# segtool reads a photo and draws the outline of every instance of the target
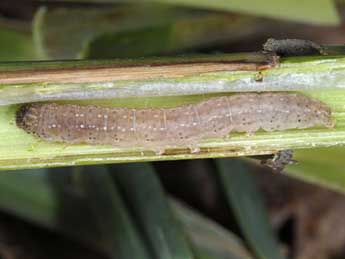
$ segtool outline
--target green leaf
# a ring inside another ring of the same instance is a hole
[[[7,61],[28,60],[32,60],[36,59],[31,33],[27,30],[28,24],[16,22],[4,19],[0,17],[0,61]]]
[[[157,228],[163,231],[162,235],[156,235],[151,232],[150,237],[144,239],[145,243],[158,242],[151,244],[157,247],[160,243],[162,251],[156,251],[163,255],[170,248],[170,252],[180,252],[174,254],[174,258],[193,258],[189,253],[180,253],[185,249],[183,243],[185,234],[190,239],[193,252],[198,259],[234,259],[251,258],[247,250],[240,239],[220,226],[192,210],[165,198],[156,177],[148,164],[142,167],[138,165],[140,170],[126,176],[124,181],[136,189],[126,190],[125,196],[114,188],[111,177],[102,166],[85,168],[68,168],[32,170],[9,172],[0,172],[0,208],[23,219],[32,221],[39,225],[69,236],[80,242],[89,245],[115,258],[119,258],[120,253],[130,256],[134,254],[141,256],[136,248],[139,236],[128,237],[143,229],[139,227],[137,232],[137,221],[144,223],[143,219],[146,219],[145,229],[158,233]],[[120,165],[123,169],[120,174],[129,173],[131,165]],[[138,173],[142,176],[130,178]],[[141,193],[144,197],[138,197]],[[141,183],[136,181],[142,179]],[[113,196],[114,190],[117,194]],[[129,212],[128,208],[133,208]],[[136,165],[132,166],[137,169]]]
[[[57,198],[54,191],[47,180],[48,169],[42,169],[38,170],[25,170],[13,172],[0,172],[0,205],[1,209],[18,216],[35,222],[45,226],[51,227],[59,222],[57,214],[59,208],[57,202]]]
[[[302,1],[296,0],[269,0],[271,1],[263,0],[256,0],[254,4],[252,0],[234,0],[230,1],[224,0],[215,0],[211,1],[207,0],[156,0],[163,3],[179,4],[182,5],[206,8],[211,8],[230,11],[234,11],[257,15],[270,17],[278,19],[283,19],[317,24],[332,25],[337,25],[340,21],[334,4],[332,0],[306,0]]]
[[[90,245],[113,258],[119,258],[123,259],[130,258],[149,258],[145,245],[122,200],[104,166],[69,169],[63,168],[48,170],[31,170],[11,172],[1,172],[0,177],[0,208],[27,220],[33,221],[37,224],[69,236],[85,244]]]
[[[171,200],[172,206],[182,224],[184,229],[191,241],[197,249],[198,253],[197,259],[201,254],[210,256],[211,258],[224,259],[237,259],[252,258],[252,257],[240,238],[220,225],[213,221],[203,216],[190,208],[175,200]]]
[[[118,184],[126,202],[131,209],[137,222],[138,222],[141,229],[154,254],[156,259],[169,259],[190,258],[194,257],[187,241],[184,233],[169,204],[169,200],[166,199],[164,192],[156,176],[153,168],[147,163],[137,163],[135,164],[125,164],[115,165],[111,167],[112,175]]]
[[[340,20],[335,7],[334,1],[330,0],[306,0],[302,1],[296,0],[257,0],[254,2],[250,0],[234,0],[230,1],[224,0],[212,0],[214,1],[205,0],[145,0],[148,2],[168,3],[170,4],[188,6],[200,8],[221,10],[226,11],[234,11],[246,13],[254,15],[265,16],[280,19],[290,20],[294,21],[326,25],[334,25],[339,24]],[[100,3],[102,4],[107,3],[117,3],[121,2],[125,3],[134,2],[138,0],[65,0],[69,2],[79,2]]]
[[[85,193],[87,201],[93,214],[93,218],[101,233],[101,237],[103,237],[103,242],[108,249],[108,254],[113,258],[130,259],[135,258],[148,259],[150,256],[142,237],[139,232],[124,203],[119,192],[113,182],[105,167],[99,166],[97,167],[84,167],[81,173],[80,172],[78,181],[83,192]]]
[[[297,163],[287,167],[286,173],[297,178],[339,191],[345,192],[345,172],[344,167],[345,147],[329,147],[325,148],[296,150],[294,153],[294,159],[297,160]]]
[[[81,54],[82,57],[91,58],[103,58],[140,57],[158,55],[179,53],[193,50],[204,47],[208,47],[214,44],[219,44],[223,43],[230,44],[242,38],[244,27],[248,28],[256,21],[250,17],[235,17],[228,14],[211,12],[191,12],[186,15],[180,15],[170,21],[165,22],[144,28],[140,28],[128,30],[108,32],[97,37],[90,41]]]
[[[35,41],[35,45],[41,58],[48,59],[68,59],[85,57],[87,51],[94,53],[94,47],[88,47],[88,44],[98,37],[109,34],[116,35],[119,33],[121,37],[128,32],[149,28],[153,26],[163,26],[181,18],[194,17],[199,17],[202,13],[197,11],[191,12],[179,8],[171,7],[165,5],[145,3],[129,4],[112,7],[108,5],[93,8],[89,6],[76,8],[53,8],[55,9],[40,8],[35,16],[33,30]],[[83,50],[84,48],[91,48],[91,50]],[[105,41],[108,42],[107,35]],[[97,42],[93,44],[100,45]],[[97,58],[103,57],[99,55]]]
[[[237,159],[219,159],[215,161],[218,172],[220,183],[230,206],[235,216],[243,234],[246,240],[257,257],[265,259],[268,258],[283,258],[280,253],[277,241],[276,241],[269,223],[267,213],[264,207],[262,198],[249,169],[248,165],[244,161]]]
[[[243,37],[242,26],[249,28],[256,21],[251,17],[235,17],[226,13],[212,12],[180,8],[167,5],[148,4],[130,4],[112,7],[86,8],[56,8],[52,9],[42,8],[36,13],[34,24],[34,35],[36,46],[41,58],[68,59],[77,57],[84,58],[139,57],[153,55],[169,54],[179,52],[226,42],[228,44]],[[57,35],[68,35],[68,37],[61,37]],[[74,21],[76,16],[80,22]]]
[[[170,36],[170,26],[160,26],[138,30],[117,33],[111,34],[109,33],[102,35],[91,42],[83,52],[82,56],[89,58],[105,58],[140,57],[169,52],[170,48],[169,44]]]
[[[26,170],[11,172],[1,172],[0,177],[0,208],[3,210],[39,225],[64,234],[81,241],[85,244],[90,245],[101,250],[105,250],[104,244],[99,240],[93,237],[100,232],[96,229],[92,223],[92,219],[84,217],[80,218],[79,212],[83,210],[85,214],[90,214],[85,204],[84,198],[79,195],[75,187],[71,185],[74,174],[71,169],[61,168],[57,169],[52,169]]]

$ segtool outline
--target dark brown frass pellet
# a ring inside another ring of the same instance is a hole
[[[309,40],[297,39],[279,39],[281,40],[269,38],[263,45],[263,50],[266,51],[273,52],[280,56],[299,56],[318,55],[323,54],[321,46]]]

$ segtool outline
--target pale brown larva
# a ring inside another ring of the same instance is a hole
[[[296,128],[300,129],[318,126],[334,127],[334,123],[331,117],[331,111],[327,106],[319,101],[298,93],[242,93],[229,96],[215,97],[198,103],[171,108],[134,109],[128,108],[108,108],[95,106],[61,105],[53,103],[39,103],[23,105],[17,112],[17,125],[26,131],[32,133],[45,140],[72,143],[109,144],[120,147],[141,147],[161,152],[168,148],[175,147],[189,147],[195,151],[200,140],[208,138],[222,138],[228,136],[231,131],[252,133],[260,129],[267,131],[291,129]]]

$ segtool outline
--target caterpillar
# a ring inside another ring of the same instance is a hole
[[[47,141],[71,143],[102,144],[109,144],[119,147],[142,147],[162,153],[166,148],[183,147],[190,147],[194,152],[198,151],[198,145],[201,140],[209,138],[223,138],[228,136],[231,131],[252,133],[260,129],[267,131],[294,129],[300,129],[319,126],[334,127],[334,122],[331,117],[331,111],[329,107],[317,100],[298,93],[240,93],[229,96],[213,97],[198,103],[180,106],[173,108],[144,108],[140,109],[128,108],[109,108],[91,105],[83,106],[71,104],[41,103],[24,104],[16,111],[16,122],[17,126]]]

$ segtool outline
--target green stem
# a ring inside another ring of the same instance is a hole
[[[7,63],[0,64],[0,104],[5,104],[22,102],[43,101],[54,99],[87,99],[76,101],[81,104],[95,104],[115,107],[171,107],[199,101],[211,96],[227,92],[254,91],[299,91],[323,102],[331,108],[333,117],[336,121],[336,128],[315,128],[268,132],[259,131],[250,136],[232,132],[230,137],[225,139],[209,139],[200,143],[201,153],[192,153],[186,148],[168,150],[162,155],[136,147],[128,148],[119,148],[112,146],[70,145],[59,143],[50,143],[42,141],[18,128],[15,124],[15,115],[18,105],[0,106],[0,169],[11,169],[76,165],[169,160],[242,156],[270,154],[282,149],[297,149],[333,146],[345,143],[345,108],[343,104],[345,100],[344,90],[345,60],[344,56],[319,56],[282,59],[278,67],[274,60],[274,56],[257,53],[244,53],[240,54],[209,55],[190,57],[156,58],[133,60],[31,62]],[[255,69],[262,69],[263,82],[256,81],[255,77],[259,72]],[[94,99],[105,96],[112,97],[111,93],[120,98],[112,99]],[[21,83],[10,83],[9,80],[18,81]]]

